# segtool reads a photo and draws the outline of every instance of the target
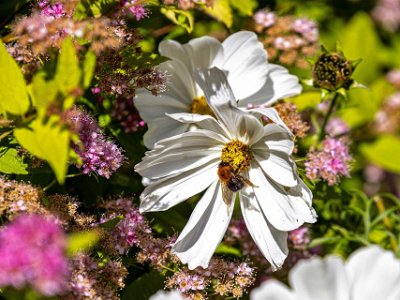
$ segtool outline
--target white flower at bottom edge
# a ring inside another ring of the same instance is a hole
[[[181,294],[179,291],[174,290],[166,292],[167,291],[159,290],[158,292],[150,297],[149,300],[183,300],[185,299]]]
[[[190,124],[175,122],[164,113],[199,113],[206,114],[209,109],[205,104],[204,92],[196,83],[194,78],[198,68],[210,68],[214,66],[219,68],[225,72],[239,106],[245,108],[248,104],[261,105],[271,105],[278,100],[292,96],[300,93],[302,88],[296,76],[289,74],[287,69],[281,66],[268,63],[266,51],[254,32],[241,31],[231,35],[222,43],[214,38],[206,36],[193,39],[184,45],[172,40],[162,41],[159,46],[160,54],[171,59],[160,64],[159,69],[168,73],[167,90],[156,97],[145,89],[138,90],[134,102],[142,119],[148,124],[148,130],[144,136],[144,144],[149,148],[153,148],[154,144],[161,139],[173,136],[190,130]]]
[[[363,300],[400,300],[400,262],[391,251],[387,251],[375,245],[358,249],[351,255],[345,264],[341,258],[334,256],[329,256],[323,259],[319,257],[314,257],[310,259],[300,261],[289,273],[289,282],[292,290],[282,283],[274,279],[265,281],[260,287],[253,290],[251,294],[251,300]]]
[[[231,192],[230,199],[223,199],[223,193],[226,197],[227,186],[218,175],[220,163],[228,164],[236,175],[247,180],[243,188],[238,190],[241,208],[248,230],[261,251],[271,264],[273,269],[281,267],[288,253],[287,242],[287,232],[296,229],[305,222],[315,222],[317,216],[311,206],[312,195],[310,191],[297,175],[295,165],[290,156],[294,146],[291,134],[285,127],[274,109],[265,108],[262,112],[278,123],[263,126],[259,119],[248,112],[238,109],[233,95],[224,73],[216,68],[199,72],[198,83],[202,88],[216,117],[205,115],[182,113],[169,115],[176,120],[185,123],[196,123],[198,130],[187,132],[159,141],[152,151],[148,151],[142,161],[135,168],[136,172],[150,179],[150,183],[141,194],[140,212],[163,211],[205,190],[186,225],[171,250],[191,269],[201,266],[206,268],[216,248],[223,238],[232,215],[236,193]]]

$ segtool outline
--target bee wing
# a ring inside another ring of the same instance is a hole
[[[232,202],[234,192],[229,189],[226,183],[221,183],[222,193],[223,201],[224,201],[226,205],[230,205]]]

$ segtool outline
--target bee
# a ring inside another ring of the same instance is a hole
[[[223,201],[228,205],[230,205],[233,197],[233,193],[239,191],[246,186],[248,187],[252,187],[256,186],[244,177],[240,175],[235,173],[232,166],[226,163],[221,162],[218,167],[217,173],[220,181],[221,182],[222,192]]]

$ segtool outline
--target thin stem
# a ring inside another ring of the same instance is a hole
[[[57,181],[55,177],[48,185],[43,188],[44,193],[45,192],[49,189],[55,184],[56,184]]]
[[[323,123],[320,129],[319,136],[318,140],[321,141],[324,139],[325,135],[325,129],[328,121],[332,113],[337,101],[339,94],[340,93],[335,93],[333,98],[330,104],[329,109],[326,115],[325,116]]]
[[[4,138],[6,137],[14,131],[12,130],[8,131],[7,131],[1,134],[0,137],[0,141]]]

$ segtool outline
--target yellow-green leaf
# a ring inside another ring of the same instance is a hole
[[[211,7],[206,7],[204,8],[205,12],[219,21],[222,22],[229,28],[232,26],[233,20],[233,15],[231,7],[229,3],[229,0],[216,0]]]
[[[89,87],[90,84],[93,76],[96,64],[96,56],[93,52],[89,51],[85,54],[85,58],[83,64],[83,80],[82,78],[83,87],[85,88]]]
[[[361,145],[360,149],[362,154],[372,163],[381,167],[391,172],[400,173],[400,155],[399,157],[400,149],[400,138],[390,135],[383,135],[374,142],[369,144],[365,144]]]
[[[29,88],[32,100],[32,104],[40,111],[45,111],[50,103],[55,100],[58,90],[57,86],[54,80],[45,81],[46,74],[43,72],[38,72],[33,78],[32,82],[28,88]]]
[[[251,16],[253,12],[257,7],[258,5],[257,1],[253,0],[240,1],[234,0],[229,0],[229,2],[231,6],[232,7],[241,13],[248,16]]]
[[[27,92],[24,78],[17,64],[7,51],[4,45],[0,41],[0,113],[10,113],[16,115],[22,115],[26,113],[29,108],[30,104]]]
[[[60,91],[66,95],[67,94],[79,86],[81,78],[81,71],[79,65],[79,61],[71,38],[67,38],[63,43],[60,52],[57,63],[56,73],[54,78]]]
[[[48,121],[47,123],[42,123],[41,119],[36,119],[30,124],[29,128],[21,128],[15,129],[14,134],[20,145],[26,149],[32,154],[48,162],[52,168],[59,183],[64,183],[68,165],[68,158],[70,138],[70,132],[67,130],[61,127],[55,122]]]
[[[12,148],[2,148],[0,151],[0,171],[1,173],[12,174],[28,174],[27,169],[26,171],[27,166],[28,165],[24,163],[22,158],[18,155],[18,151],[16,149]]]
[[[187,30],[188,33],[191,33],[193,29],[194,25],[194,20],[193,16],[190,11],[179,10],[172,6],[168,7],[161,7],[160,12],[173,22]]]
[[[101,235],[99,231],[95,229],[88,231],[76,232],[69,235],[68,240],[67,253],[71,256],[79,252],[90,249],[91,248],[96,245],[96,244],[99,240]]]

